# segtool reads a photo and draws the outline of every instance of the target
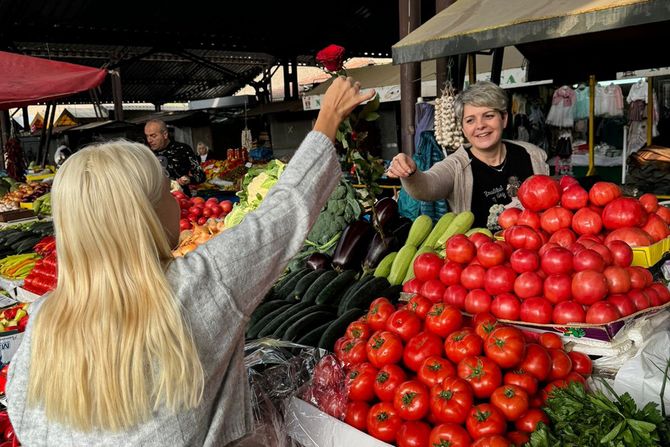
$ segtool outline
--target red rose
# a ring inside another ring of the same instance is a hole
[[[335,72],[341,69],[343,65],[344,54],[345,50],[343,47],[336,45],[331,44],[317,53],[316,60],[324,66],[327,71]]]

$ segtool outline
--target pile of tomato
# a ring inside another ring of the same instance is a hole
[[[172,193],[179,204],[180,208],[180,231],[191,229],[194,224],[204,225],[209,218],[223,218],[232,210],[233,206],[232,201],[226,200],[219,202],[217,198],[213,197],[206,200],[201,197],[189,197],[179,190]]]
[[[585,382],[592,369],[591,360],[584,354],[564,351],[560,337],[551,333],[544,333],[535,340],[517,328],[501,324],[490,313],[480,313],[468,320],[454,304],[434,303],[424,296],[416,295],[407,303],[396,306],[383,296],[374,301],[364,317],[350,324],[345,335],[337,341],[334,351],[345,370],[347,404],[344,420],[349,424],[385,442],[393,442],[402,447],[441,446],[500,446],[523,445],[540,421],[548,425],[549,420],[541,408],[552,387],[564,387],[571,381]]]

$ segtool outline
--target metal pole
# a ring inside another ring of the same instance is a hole
[[[589,165],[587,173],[587,176],[595,175],[596,171],[595,169],[594,152],[594,131],[595,125],[594,121],[595,103],[595,92],[596,80],[594,75],[589,75],[589,126],[588,130],[589,134],[588,138],[589,150]]]
[[[30,125],[28,113],[28,108],[29,107],[26,106],[22,107],[23,121],[24,132],[30,132]]]
[[[491,73],[491,82],[496,83],[494,84],[500,85],[501,81],[501,73],[502,69],[504,52],[505,48],[501,47],[493,50],[492,64]]]
[[[114,103],[115,120],[119,121],[123,121],[124,117],[122,99],[122,86],[120,77],[120,73],[118,70],[119,69],[111,71],[112,90]]]
[[[50,115],[47,119],[48,132],[46,138],[45,150],[42,156],[40,165],[45,166],[48,158],[50,142],[53,130],[54,121],[55,117],[56,106],[55,102],[52,106]]]
[[[284,87],[284,100],[288,100],[291,96],[290,89],[290,75],[291,77],[289,70],[289,60],[288,58],[284,58],[282,63],[283,67]]]
[[[415,103],[420,95],[421,81],[421,74],[420,63],[409,63],[400,65],[401,105],[401,151],[411,156],[414,152],[415,114]],[[421,24],[421,5],[419,0],[399,0],[400,34],[401,40]]]
[[[469,84],[471,85],[475,83],[476,83],[476,54],[474,53],[468,53],[467,56],[468,76]]]
[[[436,59],[436,90],[438,97],[442,89],[444,88],[447,81],[448,73],[448,68],[450,57]],[[436,14],[445,9],[453,4],[457,0],[435,0],[435,6]]]
[[[48,102],[46,106],[45,114],[43,123],[42,128],[40,132],[40,137],[38,149],[37,156],[35,161],[37,162],[42,159],[42,152],[44,148],[44,144],[46,136],[46,130],[48,120],[50,115],[52,104],[51,102]]]
[[[11,135],[11,125],[8,110],[0,110],[0,145],[1,143],[0,152],[0,168],[4,169],[5,167],[4,163],[5,157],[5,148],[8,141]]]
[[[648,86],[647,99],[647,146],[652,146],[653,130],[653,78],[648,76],[647,81]]]

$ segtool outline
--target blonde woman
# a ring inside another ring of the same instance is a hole
[[[11,362],[7,389],[9,416],[20,441],[26,445],[225,446],[249,431],[251,418],[246,372],[243,363],[244,326],[249,316],[299,247],[339,179],[340,170],[333,142],[339,123],[359,104],[375,93],[362,94],[352,78],[337,78],[327,92],[313,131],[308,134],[281,178],[256,212],[247,216],[243,223],[215,238],[183,258],[173,259],[170,250],[177,242],[179,226],[179,206],[169,192],[169,183],[158,160],[146,146],[126,141],[106,143],[79,151],[64,164],[55,178],[52,195],[59,263],[57,290],[33,305],[31,318],[22,343]]]

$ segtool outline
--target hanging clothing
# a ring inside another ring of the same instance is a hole
[[[415,105],[415,123],[414,146],[418,151],[418,149],[421,139],[421,134],[425,131],[430,131],[434,130],[434,122],[435,106],[432,104],[424,102],[417,102]]]
[[[573,111],[576,100],[576,95],[574,90],[568,86],[562,86],[555,91],[552,97],[552,104],[545,123],[558,127],[568,128],[573,126],[574,120]]]
[[[588,85],[587,87],[581,83],[575,91],[576,97],[576,102],[574,110],[574,119],[576,120],[585,119],[589,117],[589,98],[590,98]]]
[[[623,116],[623,94],[620,86],[615,84],[611,84],[606,86],[596,85],[595,92],[595,116],[608,116],[612,117]]]
[[[648,83],[643,79],[632,85],[630,89],[626,99],[628,103],[632,103],[635,101],[642,101],[645,103],[647,102],[648,88]]]
[[[514,116],[518,114],[527,114],[527,101],[526,96],[518,93],[514,93],[512,97],[512,115]]]

